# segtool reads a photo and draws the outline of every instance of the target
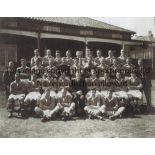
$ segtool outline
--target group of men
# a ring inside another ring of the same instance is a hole
[[[132,60],[126,56],[125,51],[122,49],[119,57],[115,57],[113,51],[109,49],[107,57],[103,57],[101,50],[96,50],[96,55],[94,58],[93,52],[87,48],[85,58],[82,51],[77,51],[75,58],[72,58],[70,50],[66,50],[66,57],[61,57],[61,52],[57,50],[54,57],[49,49],[46,50],[46,55],[43,57],[40,56],[38,49],[34,49],[34,55],[31,59],[30,66],[29,68],[25,59],[21,59],[21,66],[16,69],[15,70],[13,62],[9,62],[8,68],[4,71],[3,80],[8,98],[7,110],[9,111],[8,117],[11,118],[14,112],[20,111],[24,116],[30,108],[35,114],[35,115],[40,117],[43,122],[60,117],[64,120],[70,119],[74,116],[82,116],[86,115],[90,119],[96,118],[97,119],[103,120],[107,117],[111,120],[121,117],[127,108],[128,103],[132,106],[134,111],[140,111],[140,107],[144,102],[145,95],[144,88],[147,84],[146,75],[149,70],[144,69],[143,62],[140,58],[138,61],[138,65],[136,66],[132,64]],[[147,103],[150,101],[146,94]]]

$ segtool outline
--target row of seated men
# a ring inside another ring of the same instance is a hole
[[[115,119],[113,118],[121,117],[125,109],[126,105],[126,101],[129,100],[134,105],[141,104],[142,98],[142,94],[140,90],[142,87],[141,81],[134,83],[137,78],[133,72],[131,75],[131,81],[130,85],[126,85],[123,89],[122,85],[116,85],[115,89],[111,87],[111,85],[109,89],[101,88],[99,91],[97,86],[90,89],[84,86],[78,87],[81,82],[81,74],[77,72],[75,80],[73,79],[76,84],[69,86],[61,86],[59,90],[54,90],[52,86],[48,85],[43,86],[37,83],[37,77],[34,73],[32,76],[32,80],[27,83],[21,80],[19,72],[15,74],[15,81],[11,83],[10,88],[10,95],[8,99],[8,104],[7,108],[10,113],[9,116],[11,118],[16,106],[17,107],[24,110],[28,108],[33,108],[37,116],[41,116],[43,121],[51,119],[54,119],[56,115],[64,116],[62,118],[70,118],[74,115],[79,112],[85,112],[90,118],[93,117],[98,118],[102,120],[104,116],[109,116],[110,119]],[[117,73],[117,77],[116,81],[120,81],[121,77],[120,78],[120,73]],[[105,73],[105,78],[107,76]]]
[[[142,88],[143,84],[142,78],[143,74],[137,74],[142,77],[137,77],[135,73],[135,66],[131,63],[130,59],[125,56],[124,50],[121,50],[121,55],[119,58],[115,58],[112,51],[107,52],[109,56],[103,59],[101,51],[97,50],[97,57],[93,59],[91,51],[88,50],[85,58],[82,58],[82,55],[80,51],[76,51],[76,58],[72,60],[70,51],[66,51],[66,57],[61,58],[59,50],[56,53],[56,58],[51,57],[51,51],[47,50],[46,56],[42,58],[39,55],[38,50],[34,51],[35,56],[31,60],[31,70],[26,64],[26,62],[23,58],[21,61],[21,67],[17,68],[15,79],[15,81],[11,83],[10,88],[10,95],[8,99],[8,108],[10,112],[9,116],[11,118],[15,103],[18,103],[24,109],[31,105],[35,110],[36,114],[41,116],[43,120],[50,119],[54,116],[59,113],[63,114],[63,117],[70,117],[76,113],[79,109],[84,111],[91,117],[96,117],[102,119],[102,116],[106,114],[100,111],[98,105],[102,105],[103,108],[105,105],[106,98],[112,94],[112,98],[115,98],[116,103],[122,103],[126,104],[126,101],[129,101],[133,103],[133,105],[137,105],[137,103],[142,103],[143,95],[144,97]],[[111,119],[120,116],[117,112],[118,109],[116,107],[116,111],[109,117]],[[67,102],[63,96],[63,92],[67,92],[65,94],[69,94],[70,98]],[[8,72],[4,72],[4,80],[8,76]],[[100,98],[97,103],[95,98]],[[56,111],[51,113],[51,109]],[[125,109],[124,105],[121,109]],[[113,94],[111,90],[114,90]],[[124,100],[120,100],[121,97]],[[112,70],[108,69],[111,68]]]

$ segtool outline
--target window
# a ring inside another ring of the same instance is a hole
[[[11,61],[15,62],[17,59],[17,46],[15,45],[4,44],[0,44],[0,70],[4,70],[4,69],[8,64],[9,61]]]

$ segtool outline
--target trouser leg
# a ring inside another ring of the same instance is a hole
[[[34,112],[35,110],[35,114],[39,117],[43,117],[43,110],[41,108],[37,107],[35,107]]]
[[[116,117],[114,118],[119,117],[120,117],[125,110],[125,107],[121,106],[123,107],[118,108],[118,110],[114,113],[113,117]]]
[[[5,85],[5,94],[7,100],[10,94],[9,85]]]
[[[104,108],[103,107],[97,108],[98,107],[94,108],[96,107],[93,108],[89,106],[85,106],[85,108],[84,109],[89,118],[93,118],[92,117],[102,120],[103,120],[103,117],[101,115],[103,111]],[[101,110],[102,110],[102,111],[101,112]]]
[[[76,106],[74,102],[72,102],[69,108],[69,115],[72,116],[75,114],[75,106]]]
[[[146,97],[147,105],[148,106],[150,107],[151,105],[151,89],[149,88],[144,88],[144,92]]]
[[[104,105],[103,104],[100,108],[101,113],[104,115],[106,115],[106,106]]]
[[[63,110],[63,107],[59,102],[52,111],[51,109],[50,116],[50,118],[55,118],[57,114]]]
[[[15,103],[14,99],[9,99],[7,104],[7,108],[8,112],[12,113],[14,109]]]

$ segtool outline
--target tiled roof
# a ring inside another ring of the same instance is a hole
[[[131,39],[141,41],[151,42],[155,42],[155,38],[154,37],[144,36],[135,36],[135,37]]]
[[[59,23],[67,25],[79,26],[86,27],[95,28],[107,30],[111,30],[124,32],[133,34],[134,32],[120,27],[105,23],[91,18],[85,17],[28,17],[34,20],[37,20],[49,22]]]

